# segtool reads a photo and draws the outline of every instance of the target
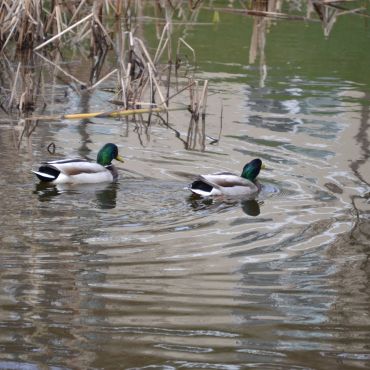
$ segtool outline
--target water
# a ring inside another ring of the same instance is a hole
[[[370,367],[369,170],[368,128],[369,80],[360,73],[367,61],[350,50],[359,51],[370,35],[365,27],[354,31],[354,41],[338,63],[330,57],[339,48],[342,22],[328,40],[324,40],[319,24],[310,25],[305,32],[301,23],[281,23],[272,29],[267,44],[267,75],[262,74],[257,65],[246,65],[249,39],[232,40],[241,49],[232,54],[219,54],[217,48],[200,52],[199,74],[211,81],[206,134],[217,139],[220,128],[220,104],[224,104],[221,141],[214,145],[208,137],[205,152],[186,150],[173,131],[156,122],[148,129],[138,123],[123,123],[108,119],[95,119],[91,122],[65,121],[40,124],[29,140],[23,140],[19,151],[15,150],[14,135],[20,129],[4,124],[0,126],[1,163],[0,336],[0,369],[133,369],[146,368],[169,369],[353,369]],[[116,142],[126,162],[119,165],[120,178],[117,184],[65,187],[41,186],[30,172],[44,159],[78,155],[93,159],[104,142]],[[204,200],[191,196],[186,186],[196,174],[225,170],[240,172],[244,164],[254,157],[260,157],[269,168],[259,175],[264,188],[256,200]],[[225,33],[225,27],[240,16],[228,14],[218,29],[196,28],[189,33],[189,41],[196,48],[207,34],[210,46]],[[72,112],[87,103],[70,91],[63,104],[53,106],[54,112]],[[187,112],[175,112],[170,114],[170,123],[185,138],[189,121]],[[90,109],[101,106],[108,94],[99,92],[89,99]],[[302,32],[313,33],[318,44],[300,37]],[[57,146],[53,157],[46,149],[51,141]],[[251,26],[251,20],[243,19],[238,29]],[[295,55],[288,65],[283,55]],[[304,51],[318,45],[311,55]],[[281,50],[273,51],[277,39]]]

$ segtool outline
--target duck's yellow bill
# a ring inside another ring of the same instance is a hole
[[[124,162],[124,159],[120,156],[118,154],[116,158],[115,158],[117,161]]]
[[[261,169],[267,169],[268,167],[263,163],[262,162]]]

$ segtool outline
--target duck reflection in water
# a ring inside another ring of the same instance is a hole
[[[78,195],[78,201],[91,202],[95,197],[95,201],[97,208],[104,209],[112,209],[116,207],[117,192],[118,188],[118,183],[83,184],[83,187],[79,185],[58,184],[54,185],[41,182],[37,184],[33,193],[38,195],[39,202],[51,202],[57,197],[64,195],[70,195],[68,196]]]
[[[251,199],[247,200],[241,201],[241,206],[244,213],[251,216],[258,216],[260,213],[260,203],[258,202],[254,199]]]
[[[227,208],[235,207],[236,205],[240,205],[243,212],[248,215],[255,217],[260,214],[260,205],[263,203],[253,199],[236,199],[220,197],[215,198],[213,197],[204,198],[194,194],[189,196],[188,200],[192,208],[196,211],[207,208],[208,209],[212,209],[223,210]]]

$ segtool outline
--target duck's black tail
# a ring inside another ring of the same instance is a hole
[[[189,188],[192,190],[200,190],[206,192],[211,192],[213,188],[212,186],[206,183],[201,180],[197,180],[190,184]]]
[[[52,167],[46,166],[41,166],[38,171],[32,171],[41,181],[46,182],[51,182],[53,181],[59,176],[60,172],[60,171]]]

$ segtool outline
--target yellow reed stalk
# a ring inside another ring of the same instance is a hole
[[[105,112],[78,113],[72,114],[67,114],[60,116],[34,116],[23,118],[26,120],[49,120],[76,119],[97,118],[101,118],[112,117],[112,118],[138,114],[153,113],[157,113],[166,111],[187,110],[187,107],[174,108],[168,109],[163,107],[159,108],[150,108],[134,109],[124,110]]]
[[[141,109],[135,109],[125,110],[106,112],[97,112],[87,113],[67,114],[62,116],[61,118],[64,119],[81,119],[97,117],[115,117],[126,116],[136,114],[140,114],[154,112],[161,112],[167,110],[164,108],[145,108]]]

